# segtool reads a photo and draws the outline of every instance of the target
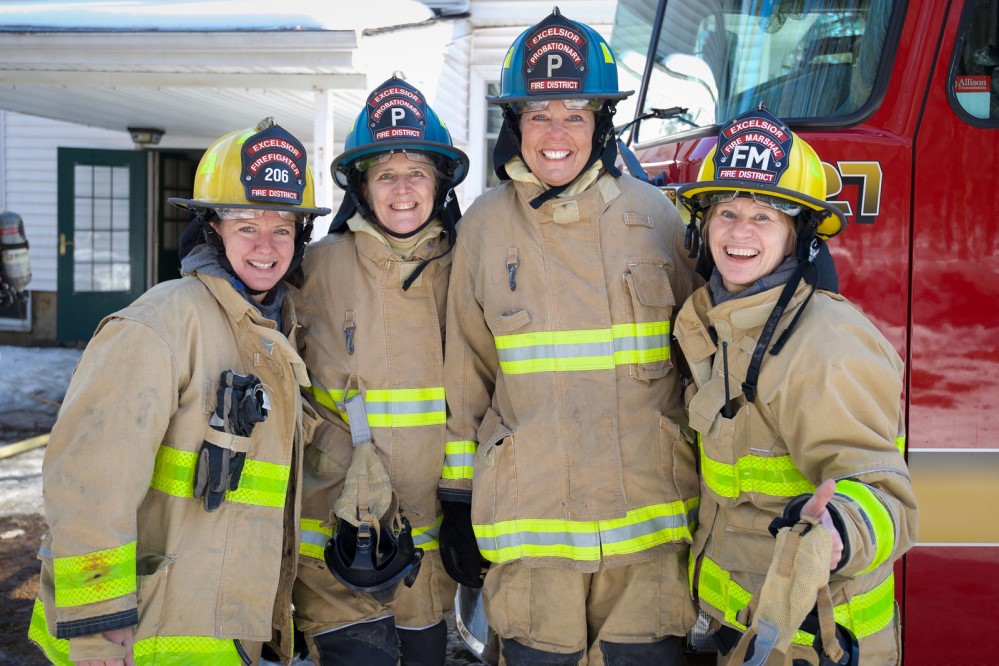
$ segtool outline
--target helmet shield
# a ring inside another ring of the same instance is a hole
[[[400,78],[392,77],[375,89],[368,97],[364,107],[356,119],[345,142],[345,151],[331,162],[331,172],[337,184],[345,190],[351,189],[351,171],[365,158],[381,153],[402,150],[418,151],[438,157],[445,173],[451,174],[450,183],[444,190],[453,189],[467,176],[468,159],[464,152],[454,147],[446,126],[429,105],[423,93]]]
[[[717,145],[711,149],[701,166],[697,182],[682,186],[677,191],[682,201],[690,208],[702,209],[724,193],[755,197],[793,215],[795,209],[813,211],[820,219],[816,233],[823,240],[838,234],[846,226],[846,219],[839,209],[826,201],[826,176],[820,159],[810,145],[793,132],[779,119],[761,105],[738,116],[723,126],[719,134]]]
[[[285,129],[276,124],[272,117],[267,117],[254,127],[229,133],[214,142],[203,155],[196,173],[192,199],[170,198],[169,202],[179,207],[188,209],[247,208],[282,210],[308,215],[327,215],[330,209],[316,207],[313,179],[303,144]]]

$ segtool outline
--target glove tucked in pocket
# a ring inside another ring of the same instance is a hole
[[[209,421],[209,429],[198,455],[195,469],[193,498],[203,498],[206,511],[211,512],[217,510],[225,498],[226,491],[237,491],[245,459],[248,440],[255,424],[266,419],[270,405],[267,395],[259,379],[253,375],[241,375],[227,369],[221,376],[221,384],[217,392],[216,408]]]

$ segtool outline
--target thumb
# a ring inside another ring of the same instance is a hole
[[[828,503],[835,493],[836,483],[834,479],[827,479],[817,487],[812,497],[808,499],[801,509],[801,514],[810,516],[819,519],[825,510]]]

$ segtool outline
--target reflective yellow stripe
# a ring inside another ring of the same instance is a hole
[[[618,324],[608,329],[561,331],[552,332],[548,331],[499,336],[494,339],[502,371],[508,375],[544,372],[563,372],[612,369],[618,365],[659,362],[670,359],[669,337],[670,327],[668,320],[659,322]]]
[[[834,614],[837,622],[842,625],[851,629],[858,638],[862,638],[878,632],[891,623],[894,617],[894,578],[892,572],[884,581],[870,591],[855,596],[847,602],[834,608]]]
[[[332,536],[333,530],[321,520],[316,519],[300,518],[299,552],[301,555],[324,561],[324,552],[326,544]]]
[[[450,441],[445,443],[445,456],[442,479],[473,479],[474,459],[477,448],[477,442],[465,440],[466,441]]]
[[[858,575],[871,571],[886,561],[894,550],[895,540],[895,525],[890,513],[887,508],[877,497],[874,491],[868,485],[852,480],[842,480],[837,482],[836,492],[856,502],[865,516],[871,528],[871,537],[875,544],[875,554],[870,565],[858,573]]]
[[[906,445],[906,436],[900,436],[895,439],[895,446],[904,457]]]
[[[440,527],[444,516],[438,516],[436,522],[432,525],[417,528],[413,528],[412,533],[415,547],[421,548],[425,551],[436,550],[440,549],[438,540]]]
[[[393,428],[440,425],[446,423],[446,405],[443,386],[432,388],[394,389],[387,390],[371,389],[366,391],[364,404],[370,427]],[[314,384],[310,390],[320,404],[337,413],[345,423],[349,423],[349,417],[336,406],[345,400],[344,390],[324,390]],[[347,392],[346,398],[356,395],[358,391],[354,389]]]
[[[62,608],[100,602],[120,597],[136,591],[136,543],[132,542],[121,546],[76,556],[54,558],[55,599],[57,608]]]
[[[612,54],[607,44],[603,42],[600,43],[601,48],[604,58],[605,63],[614,64],[614,59]]]
[[[232,639],[218,639],[209,637],[187,636],[157,636],[141,640],[133,645],[133,652],[136,666],[231,666],[243,666],[243,662]],[[34,606],[27,636],[40,647],[51,662],[60,666],[73,666],[73,662],[69,660],[69,640],[56,638],[50,633],[46,624],[42,601],[36,600]]]
[[[700,432],[698,438],[703,479],[710,490],[723,497],[738,498],[741,493],[759,493],[777,497],[794,497],[801,494],[814,492],[815,487],[795,466],[791,456],[767,457],[748,455],[737,460],[734,465],[713,460],[706,455]]]
[[[846,602],[834,607],[834,615],[837,622],[847,628],[859,639],[874,634],[890,624],[894,616],[894,581],[892,573],[884,581],[868,592],[855,596]],[[722,612],[726,622],[744,631],[747,626],[735,620],[737,616],[749,604],[752,594],[732,580],[730,574],[708,557],[701,557],[700,562],[700,575],[698,579],[698,599]],[[805,631],[797,630],[792,642],[810,646],[814,641],[814,636]]]
[[[238,503],[279,508],[284,508],[290,474],[290,467],[246,458],[237,491],[227,491],[225,500]],[[182,451],[162,444],[158,451],[150,487],[175,497],[192,497],[194,474],[198,453]]]
[[[684,541],[691,542],[700,498],[649,506],[629,511],[624,518],[602,521],[575,521],[552,519],[525,519],[504,521],[491,525],[473,525],[480,552],[488,560],[499,563],[527,557],[555,557],[581,561],[595,561],[603,557],[638,552],[664,543]]]

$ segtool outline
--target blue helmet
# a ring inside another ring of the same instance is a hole
[[[501,95],[486,98],[492,103],[503,104],[541,100],[586,99],[613,101],[624,99],[635,91],[619,91],[617,67],[613,53],[605,39],[588,25],[569,20],[555,7],[552,13],[543,20],[520,34],[508,50],[501,71]]]
[[[427,103],[424,94],[398,77],[392,77],[376,88],[368,97],[364,107],[355,120],[345,142],[345,150],[331,163],[331,173],[338,185],[348,191],[351,185],[353,171],[364,171],[364,158],[388,152],[411,150],[431,154],[450,182],[441,184],[446,192],[463,181],[468,171],[469,160],[464,152],[454,147],[449,133],[444,123]]]

